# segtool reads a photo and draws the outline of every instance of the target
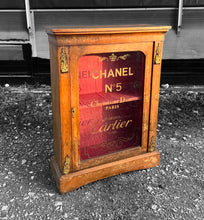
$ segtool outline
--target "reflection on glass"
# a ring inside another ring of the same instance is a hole
[[[79,75],[79,104],[80,126],[80,155],[81,161],[95,157],[100,156],[130,148],[141,146],[142,111],[144,75],[145,57],[143,53],[139,51],[135,52],[123,52],[100,54],[94,54],[83,56],[79,59],[78,67]]]

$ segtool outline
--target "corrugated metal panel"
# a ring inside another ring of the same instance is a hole
[[[203,42],[204,36],[204,21],[203,10],[192,11],[184,11],[183,20],[183,28],[179,37],[176,33],[177,17],[177,10],[160,10],[148,11],[117,11],[113,12],[109,11],[103,12],[100,11],[96,12],[49,12],[44,13],[40,12],[36,12],[36,35],[38,56],[44,58],[48,58],[49,56],[48,50],[49,51],[47,35],[45,31],[46,27],[51,25],[55,26],[66,25],[81,25],[86,24],[95,25],[112,24],[110,25],[125,24],[144,24],[171,25],[173,28],[166,35],[164,45],[164,50],[163,59],[197,59],[204,58],[204,46]]]
[[[36,37],[38,56],[44,58],[48,58],[49,54],[48,53],[49,49],[48,44],[47,35],[45,31],[46,27],[49,26],[84,25],[109,25],[136,24],[171,25],[176,25],[177,13],[173,10],[169,11],[113,11],[107,11],[105,12],[101,11],[93,12],[95,11],[89,12],[36,12],[36,17],[35,21],[36,27]]]
[[[195,10],[197,11],[189,10],[185,10],[183,16],[183,24],[181,32],[179,36],[175,34],[174,30],[169,31],[166,36],[164,47],[164,58],[167,59],[199,59],[204,58],[204,45],[203,41],[204,37],[204,10]]]
[[[0,9],[24,9],[25,7],[25,5],[24,0],[14,0],[16,1],[10,0],[1,0],[0,5]]]
[[[11,12],[13,13],[7,12],[2,12],[4,13],[0,13],[0,40],[19,40],[24,40],[28,39],[28,34],[26,28],[26,20],[25,13],[21,12]]]
[[[49,51],[47,35],[45,31],[47,26],[80,25],[86,24],[93,25],[101,25],[110,24],[114,25],[123,24],[142,24],[165,25],[170,25],[174,28],[168,32],[164,45],[164,59],[197,59],[204,58],[204,46],[203,42],[204,34],[204,9],[194,10],[190,9],[183,11],[183,24],[180,36],[179,37],[176,33],[178,10],[174,8],[148,9],[126,10],[122,9],[114,10],[111,9],[107,11],[99,10],[86,11],[82,10],[74,11],[71,10],[67,11],[54,10],[50,11],[43,10],[39,11],[35,10],[33,13],[35,14],[36,41],[37,51],[37,56],[43,58],[49,58]],[[28,40],[28,32],[26,28],[26,19],[25,10],[17,11],[11,13],[5,12],[0,13],[0,40]],[[163,6],[167,5],[167,1],[127,1],[127,5],[132,2],[137,2],[137,4],[158,4],[162,2]],[[204,2],[204,0],[190,1],[191,0],[184,2],[193,5],[193,2],[198,5]],[[113,1],[104,1],[106,6],[113,6],[117,2],[112,0]],[[50,7],[52,3],[57,4],[62,1],[51,0],[53,1],[49,1]],[[63,1],[71,4],[74,2],[77,4],[82,1]],[[86,1],[86,4],[93,2],[101,3],[101,0],[95,1]],[[41,1],[30,1],[37,6]],[[122,5],[122,1],[119,0],[117,4]],[[41,0],[43,6],[43,2],[49,2]],[[175,0],[171,5],[175,3]]]
[[[112,8],[116,7],[123,8],[130,7],[128,8],[135,7],[177,7],[178,5],[178,0],[174,0],[170,1],[166,0],[136,0],[138,1],[132,0],[85,0],[75,0],[71,1],[67,0],[30,0],[31,8],[34,9],[45,9],[45,8],[49,9],[70,8]],[[0,7],[0,9],[23,9],[25,8],[24,1],[25,0],[1,0]],[[190,7],[199,6],[204,6],[204,0],[184,0],[184,6]]]

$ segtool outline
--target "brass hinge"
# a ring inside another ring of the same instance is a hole
[[[150,145],[148,151],[151,152],[155,151],[156,147],[156,143],[153,135],[151,138]]]
[[[65,157],[65,160],[63,170],[63,174],[68,174],[70,171],[70,159],[68,155]]]
[[[68,73],[68,64],[67,53],[67,49],[63,47],[62,46],[60,53],[60,67],[61,73]]]
[[[156,64],[160,64],[161,62],[160,48],[160,43],[158,43],[156,51],[155,59],[154,63]]]

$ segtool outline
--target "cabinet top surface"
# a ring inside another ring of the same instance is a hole
[[[167,32],[170,28],[171,30],[171,26],[160,26],[144,25],[140,25],[136,24],[138,25],[116,25],[96,26],[65,26],[51,27],[47,29],[47,33],[49,34],[60,35],[64,35],[83,34],[104,34],[123,33],[152,32]]]

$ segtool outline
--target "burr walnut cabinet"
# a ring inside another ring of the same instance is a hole
[[[156,148],[156,135],[161,65],[163,42],[165,33],[171,28],[167,26],[135,26],[103,26],[63,27],[53,28],[48,30],[50,50],[53,123],[54,145],[54,155],[51,160],[51,168],[61,194],[68,192],[94,181],[125,172],[157,166],[160,162],[160,155]]]

